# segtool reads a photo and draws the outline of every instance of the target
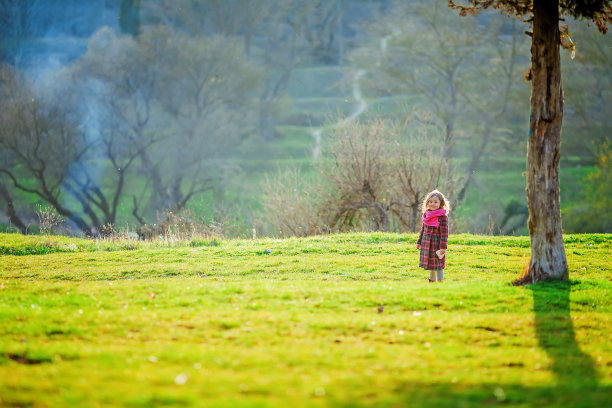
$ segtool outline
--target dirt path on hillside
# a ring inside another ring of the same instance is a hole
[[[358,104],[352,113],[340,122],[334,125],[332,128],[345,125],[358,117],[367,109],[368,105],[366,101],[363,98],[361,91],[360,80],[366,71],[362,69],[357,71],[354,75],[352,81],[352,91],[353,97]],[[321,154],[322,138],[322,133],[323,129],[314,129],[310,131],[315,141],[315,145],[312,150],[313,159],[318,160]]]

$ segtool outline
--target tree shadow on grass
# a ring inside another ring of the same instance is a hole
[[[496,406],[518,405],[543,406],[580,407],[612,406],[612,387],[599,384],[596,366],[592,358],[581,350],[576,340],[574,328],[570,313],[570,303],[571,283],[567,281],[552,281],[533,284],[527,287],[532,291],[534,306],[535,330],[539,346],[549,355],[551,362],[550,370],[555,374],[556,384],[548,386],[533,386],[517,384],[503,384],[485,383],[468,386],[444,383],[434,384],[403,384],[404,395],[409,395],[410,406],[447,407]]]
[[[514,384],[506,384],[484,383],[469,385],[460,385],[448,383],[416,383],[412,382],[400,384],[396,393],[402,397],[395,399],[390,398],[391,401],[378,401],[374,404],[361,403],[350,403],[332,404],[332,406],[351,407],[413,407],[464,408],[497,406],[546,407],[563,407],[580,408],[609,407],[612,400],[612,388],[608,386],[602,386],[585,391],[560,386],[533,386]]]
[[[592,358],[581,350],[576,340],[574,328],[570,313],[570,303],[571,283],[567,281],[553,281],[534,284],[527,287],[532,291],[534,305],[536,337],[539,345],[549,355],[551,362],[550,370],[555,374],[556,384],[548,386],[484,383],[466,386],[446,383],[430,384],[405,383],[399,388],[404,396],[410,396],[404,401],[408,406],[419,407],[457,407],[490,406],[533,406],[586,407],[612,406],[612,386],[599,384],[596,366]]]
[[[567,281],[553,281],[533,284],[528,287],[532,291],[534,303],[535,323],[536,334],[540,347],[546,351],[552,361],[551,369],[555,374],[558,385],[563,387],[596,388],[598,384],[597,372],[593,358],[581,351],[576,341],[574,328],[570,313],[570,301],[571,283]]]

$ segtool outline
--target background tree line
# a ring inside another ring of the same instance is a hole
[[[489,187],[480,175],[503,168],[519,177],[524,167],[525,122],[528,115],[528,87],[522,79],[530,61],[525,26],[489,12],[472,19],[459,19],[444,1],[375,1],[321,0],[313,2],[254,0],[208,1],[184,0],[101,0],[87,3],[28,0],[0,0],[1,54],[6,66],[2,70],[0,128],[0,191],[9,223],[24,232],[37,205],[50,206],[76,230],[94,234],[105,226],[128,223],[144,226],[163,221],[163,214],[187,208],[225,208],[224,216],[239,218],[241,234],[255,226],[261,233],[286,235],[350,229],[415,230],[415,204],[424,190],[444,186],[457,204],[456,228],[481,232],[493,217],[497,226],[490,231],[508,233],[524,228],[526,211],[524,193],[486,191],[483,203],[473,204]],[[610,46],[582,25],[572,22],[571,32],[578,45],[576,58],[566,63],[566,115],[562,158],[569,167],[597,165],[599,169],[583,180],[591,191],[599,191],[605,185],[610,123],[605,108],[610,99]],[[331,81],[334,95],[349,94],[354,71],[363,70],[359,85],[372,106],[355,124],[342,127],[327,118],[339,108],[322,101],[316,109],[300,108],[306,99],[295,100],[296,70],[306,71],[312,67],[336,67],[341,74]],[[320,160],[285,161],[279,175],[263,176],[275,167],[252,167],[262,175],[257,181],[232,182],[247,168],[245,159],[254,158],[270,163],[285,155],[286,140],[305,139],[313,126],[323,130],[325,156]],[[588,194],[570,191],[573,205],[564,210],[571,230],[610,230],[610,220],[587,225],[582,221],[598,201]],[[378,147],[377,174],[359,175],[347,155],[369,136]],[[299,220],[295,212],[287,216],[291,203],[300,208],[306,220],[285,230],[279,225]],[[436,163],[435,169],[415,166],[421,155]],[[303,201],[288,187],[297,183],[309,198]],[[41,59],[39,55],[54,55],[54,59]]]
[[[3,58],[10,63],[2,70],[2,155],[7,158],[1,168],[3,197],[9,208],[18,208],[14,201],[22,193],[33,195],[65,217],[80,231],[94,234],[106,225],[115,224],[119,213],[129,211],[140,225],[148,224],[160,212],[182,210],[194,196],[210,190],[223,188],[223,181],[233,169],[228,159],[242,139],[255,132],[265,140],[274,138],[276,106],[294,67],[306,59],[329,59],[340,11],[338,2],[262,1],[133,1],[61,4],[76,14],[83,10],[104,10],[119,9],[118,30],[103,26],[94,33],[83,32],[81,25],[72,29],[73,35],[88,36],[85,52],[49,76],[36,72],[27,76],[18,68],[27,67],[28,44],[56,26],[46,24],[43,15],[52,19],[61,11],[48,2],[3,0],[0,9],[4,24]],[[10,211],[10,221],[24,232],[25,226],[17,211]]]

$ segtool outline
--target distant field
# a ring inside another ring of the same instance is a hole
[[[187,242],[92,241],[61,237],[0,234],[0,407],[100,407],[203,406],[226,407],[381,407],[535,406],[600,407],[612,405],[612,274],[612,235],[565,235],[571,280],[516,288],[510,285],[530,257],[528,237],[451,236],[445,283],[427,284],[426,272],[419,268],[414,235],[382,234],[350,234],[298,239],[219,240],[197,239]]]

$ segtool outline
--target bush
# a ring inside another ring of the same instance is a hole
[[[329,229],[320,215],[321,200],[317,193],[319,183],[308,183],[300,172],[296,170],[291,170],[273,177],[268,175],[265,185],[265,194],[263,213],[265,219],[273,228],[272,235],[279,235],[283,237],[294,236],[303,237],[328,232]]]
[[[420,121],[406,122],[400,124],[378,119],[371,120],[365,123],[340,119],[333,130],[331,153],[331,160],[322,159],[317,164],[320,177],[316,183],[306,183],[299,173],[294,172],[268,180],[264,202],[265,217],[281,236],[303,236],[328,232],[369,231],[384,231],[413,232],[418,229],[420,205],[425,195],[435,188],[442,188],[448,195],[452,195],[452,187],[458,183],[450,177],[449,166],[443,155],[442,133],[440,129]]]

